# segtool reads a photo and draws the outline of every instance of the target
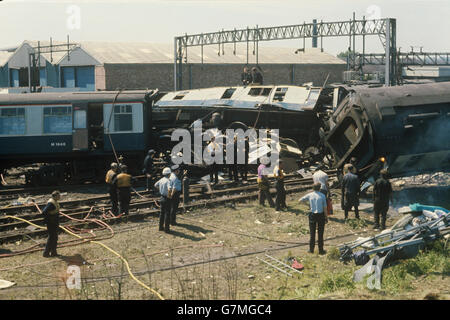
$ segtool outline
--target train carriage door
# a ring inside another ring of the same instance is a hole
[[[88,142],[87,114],[87,104],[73,104],[73,132],[72,136],[73,140],[73,151],[83,151],[88,150],[89,145]]]

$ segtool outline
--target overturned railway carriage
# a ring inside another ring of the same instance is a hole
[[[151,102],[149,98],[150,92],[141,91],[125,92],[62,93],[0,94],[0,174],[4,169],[35,163],[46,163],[40,169],[27,174],[28,183],[41,185],[63,183],[68,180],[102,180],[109,163],[114,160],[113,151],[125,158],[124,162],[131,168],[140,168],[145,151],[151,143],[150,127],[151,121]]]
[[[449,171],[450,167],[450,81],[441,83],[375,88],[360,88],[356,87],[348,88],[349,93],[341,102],[331,118],[331,131],[326,135],[325,144],[333,154],[335,167],[340,168],[353,157],[357,157],[357,166],[363,180],[377,175],[380,167],[388,167],[390,173],[393,177],[404,176],[436,171]]]
[[[167,134],[168,137],[175,128],[190,128],[194,121],[201,120],[203,128],[218,128],[222,130],[229,128],[253,128],[257,129],[262,128],[279,129],[280,137],[294,139],[299,146],[304,151],[310,147],[318,145],[320,141],[319,130],[324,124],[319,114],[326,109],[325,104],[327,100],[322,88],[307,86],[269,86],[251,85],[244,87],[219,87],[172,92],[166,94],[156,101],[153,108],[153,127],[158,129],[162,135]]]

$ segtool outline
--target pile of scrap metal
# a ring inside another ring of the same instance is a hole
[[[367,279],[367,287],[371,289],[381,289],[381,277],[382,269],[390,263],[398,260],[411,258],[417,255],[420,249],[424,248],[425,245],[443,237],[449,238],[450,234],[450,211],[440,207],[413,204],[399,210],[399,211],[406,214],[390,229],[385,230],[379,234],[372,237],[364,238],[359,238],[352,242],[343,244],[339,247],[340,255],[340,260],[346,263],[353,259],[356,265],[363,265],[363,267],[354,272],[353,281],[360,282],[364,279],[366,275],[370,275]],[[360,249],[354,252],[356,248]],[[374,254],[372,258],[369,257]]]

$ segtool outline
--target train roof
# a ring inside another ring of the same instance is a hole
[[[378,105],[378,107],[391,106],[407,106],[427,104],[448,103],[450,102],[450,82],[437,82],[439,83],[421,84],[409,84],[400,86],[384,87],[379,87],[375,88],[354,86],[354,87],[345,88],[357,94],[357,99],[361,100],[362,104],[367,107]]]
[[[96,103],[94,102],[104,103],[113,102],[116,98],[116,102],[141,101],[145,99],[146,94],[148,94],[152,91],[140,90],[135,90],[131,91],[109,91],[87,92],[75,92],[53,93],[46,93],[42,92],[38,93],[1,94],[0,95],[0,105],[31,104],[62,103],[85,102]]]
[[[322,88],[305,85],[304,86],[282,85],[251,85],[247,86],[217,87],[177,91],[167,93],[155,103],[155,107],[164,108],[177,107],[226,107],[250,109],[258,108],[261,105],[268,105],[291,111],[312,111],[316,107]]]

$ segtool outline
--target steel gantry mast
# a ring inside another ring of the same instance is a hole
[[[187,48],[198,46],[202,47],[201,55],[203,63],[203,46],[210,45],[223,45],[229,43],[247,43],[247,52],[249,42],[253,42],[256,53],[258,56],[258,41],[288,40],[286,39],[301,39],[323,37],[347,37],[351,40],[358,36],[362,36],[364,44],[366,36],[376,35],[380,37],[385,50],[385,57],[390,62],[386,64],[385,86],[394,85],[396,77],[394,76],[396,59],[396,19],[390,18],[367,20],[364,18],[358,21],[354,18],[346,21],[328,22],[317,22],[292,25],[269,27],[260,27],[229,30],[224,30],[216,32],[179,36],[174,38],[174,89],[178,90],[182,89],[182,70],[183,58],[187,63]]]

